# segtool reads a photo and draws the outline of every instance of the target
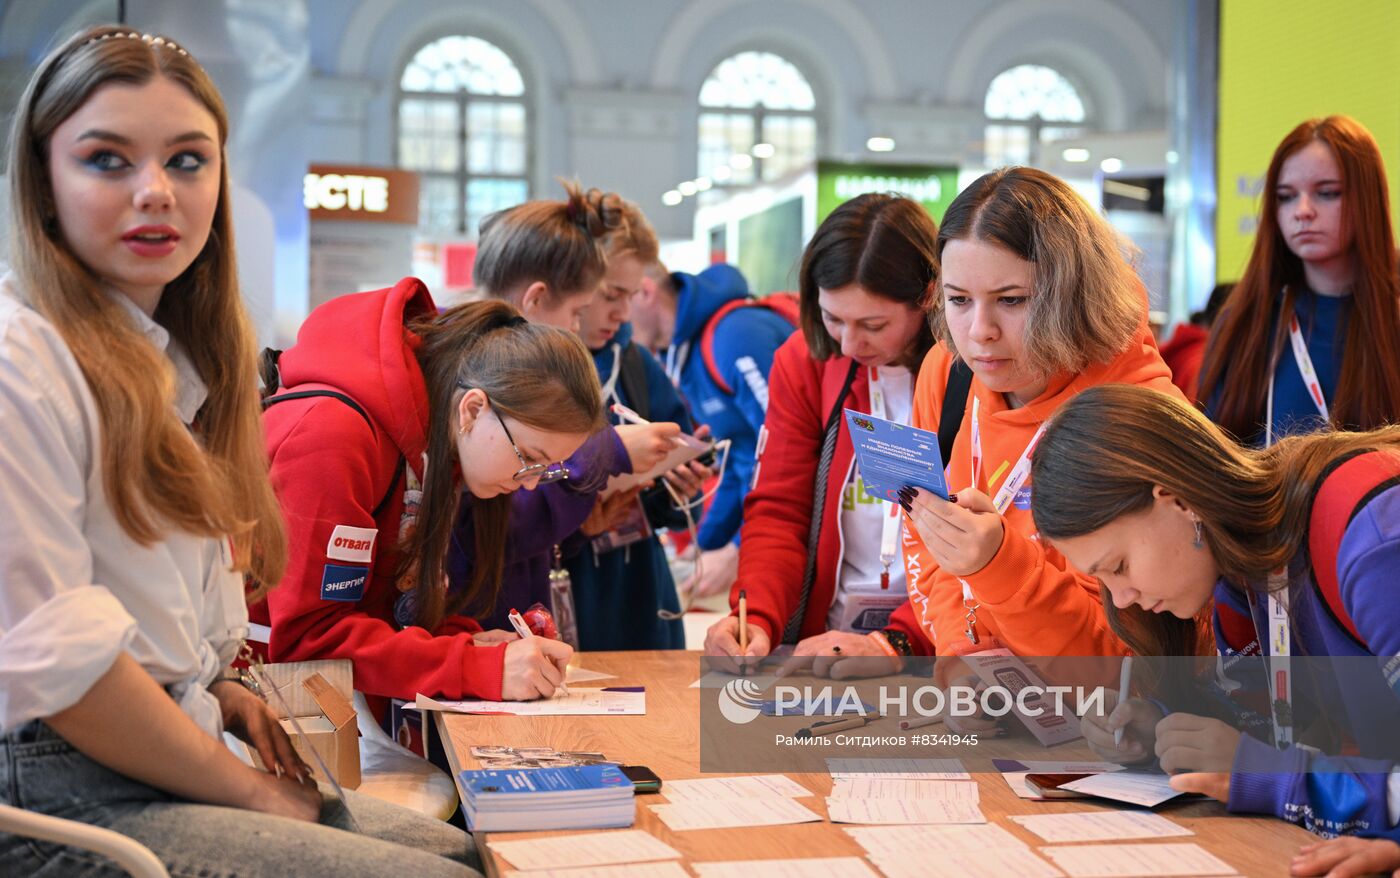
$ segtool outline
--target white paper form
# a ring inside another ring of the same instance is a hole
[[[505,878],[690,878],[689,874],[677,861],[629,864],[523,872],[519,871],[510,871],[505,873]]]
[[[565,680],[565,684],[571,684],[596,681],[606,679],[615,679],[615,675],[591,670],[581,667],[571,666],[567,668]]]
[[[973,851],[946,851],[937,853],[938,874],[955,875],[959,878],[1005,878],[1010,875],[1019,878],[1063,878],[1064,873],[1026,847],[1019,846]],[[929,878],[933,873],[927,860],[918,858],[918,852],[911,851],[895,856],[870,857],[872,863],[888,878]]]
[[[662,790],[669,803],[723,801],[738,799],[785,798],[799,798],[817,795],[785,775],[759,775],[721,778],[686,779],[667,781]]]
[[[1235,876],[1238,871],[1198,845],[1191,843],[1170,844],[1080,845],[1054,848],[1043,848],[1042,852],[1074,878],[1126,878],[1139,876]]]
[[[866,851],[873,861],[877,856],[897,859],[903,857],[917,859],[927,877],[928,857],[956,851],[970,851],[977,852],[998,848],[1029,848],[1026,844],[998,824],[981,824],[947,826],[935,825],[859,827],[842,827]]]
[[[880,758],[828,758],[826,762],[831,776],[835,779],[875,776],[888,779],[923,780],[972,780],[959,759]]]
[[[488,841],[487,845],[499,856],[504,857],[515,868],[528,871],[680,859],[682,853],[642,830],[624,830],[570,835],[538,839],[511,841]]]
[[[734,799],[714,801],[693,801],[676,804],[662,804],[649,806],[672,831],[795,824],[822,821],[820,815],[788,798],[765,798],[748,800]]]
[[[828,817],[832,823],[901,825],[924,824],[980,824],[988,822],[976,802],[966,801],[931,799],[879,799],[827,798]]]
[[[1121,771],[1124,767],[1118,764],[1103,762],[1044,761],[1022,760],[998,760],[993,761],[1003,778],[1017,796],[1024,799],[1042,800],[1046,799],[1027,784],[1025,778],[1032,773],[1063,774],[1067,773],[1082,774],[1094,774]]]
[[[1170,788],[1168,775],[1134,771],[1122,771],[1098,775],[1064,784],[1059,788],[1151,808],[1182,794]]]
[[[879,878],[878,874],[860,857],[825,858],[715,862],[707,863],[690,863],[699,878],[780,878]]]
[[[418,709],[473,714],[504,714],[522,716],[644,715],[646,711],[645,692],[639,688],[598,688],[576,689],[566,695],[561,691],[550,698],[533,701],[487,701],[483,700],[449,701],[433,699],[418,693],[415,704]]]
[[[1013,816],[1009,819],[1049,842],[1078,842],[1178,837],[1193,835],[1193,831],[1157,814],[1134,811],[1091,811],[1065,813]]]
[[[834,782],[831,798],[879,799],[937,799],[977,803],[980,799],[978,783],[963,781],[927,781],[892,779],[865,776],[860,778],[839,779]]]

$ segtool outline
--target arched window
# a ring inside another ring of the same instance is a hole
[[[1082,133],[1086,117],[1085,107],[1077,90],[1061,73],[1049,67],[1027,64],[1007,69],[993,79],[986,93],[984,109],[987,122],[984,132],[984,153],[987,166],[1018,165],[1035,165],[1040,159],[1041,146],[1059,139],[1077,136]]]
[[[420,173],[420,229],[429,234],[474,237],[483,216],[528,199],[528,123],[524,82],[518,69],[506,53],[490,42],[471,36],[447,36],[420,48],[401,76],[398,112],[397,165]]]
[[[698,175],[711,179],[716,186],[735,185],[774,179],[793,169],[811,163],[816,157],[815,98],[805,76],[790,61],[770,52],[745,51],[721,61],[704,81],[700,91]]]

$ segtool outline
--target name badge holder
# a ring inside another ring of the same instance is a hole
[[[882,570],[880,580],[881,590],[888,590],[890,586],[890,568],[898,554],[903,521],[898,509],[892,502],[882,500],[884,513],[882,524],[882,534],[879,558]],[[869,371],[868,381],[871,404],[871,414],[883,420],[889,420],[884,392],[879,379],[878,368],[872,367]]]
[[[1291,347],[1302,378],[1319,413],[1325,421],[1330,422],[1330,412],[1295,312],[1289,316],[1289,331]],[[1264,448],[1273,445],[1273,403],[1275,376],[1277,370],[1276,366],[1270,373],[1266,398],[1265,437]]]

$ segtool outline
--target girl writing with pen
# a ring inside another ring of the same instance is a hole
[[[1033,168],[1011,167],[984,175],[959,194],[946,212],[936,245],[941,274],[930,298],[930,319],[941,342],[924,359],[914,397],[913,426],[934,430],[940,424],[953,361],[960,360],[972,369],[971,387],[947,465],[948,482],[956,497],[945,500],[921,489],[907,489],[901,498],[911,525],[903,534],[908,586],[914,608],[940,656],[937,675],[942,683],[966,674],[966,664],[954,658],[1000,646],[1025,657],[1120,655],[1127,649],[1107,624],[1094,580],[1040,540],[1030,511],[1034,484],[1029,463],[1045,423],[1056,410],[1084,389],[1107,382],[1129,382],[1179,395],[1147,327],[1145,294],[1111,227],[1063,181]]]
[[[1268,669],[1267,715],[1258,727],[1269,744],[1217,719],[1179,711],[1165,715],[1158,704],[1134,698],[1117,705],[1105,720],[1086,716],[1083,735],[1103,758],[1126,763],[1157,757],[1175,789],[1217,797],[1235,812],[1272,814],[1324,835],[1355,834],[1392,839],[1380,845],[1346,845],[1340,858],[1326,845],[1304,852],[1293,874],[1322,874],[1338,859],[1393,849],[1385,869],[1400,867],[1400,774],[1394,758],[1400,707],[1393,670],[1383,675],[1400,648],[1394,572],[1400,561],[1400,428],[1388,427],[1368,433],[1328,433],[1286,438],[1265,450],[1242,450],[1226,432],[1183,401],[1138,387],[1108,386],[1085,391],[1056,414],[1037,449],[1032,473],[1038,486],[1033,515],[1042,535],[1075,564],[1097,577],[1108,621],[1140,656],[1191,656],[1220,651],[1222,674],[1249,665],[1234,658],[1248,655]],[[1300,688],[1319,702],[1323,715],[1345,723],[1342,742],[1361,756],[1332,756],[1294,740],[1308,733],[1294,704]],[[1335,657],[1304,663],[1279,661],[1298,656]],[[1202,613],[1213,623],[1213,639],[1197,622]],[[1233,675],[1246,688],[1254,681],[1242,673]]]

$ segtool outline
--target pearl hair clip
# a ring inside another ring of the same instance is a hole
[[[189,57],[188,52],[172,41],[161,36],[130,31],[107,33],[90,39],[84,45],[101,42],[111,39],[122,39],[122,38],[139,40],[153,47],[166,47],[184,56]]]

